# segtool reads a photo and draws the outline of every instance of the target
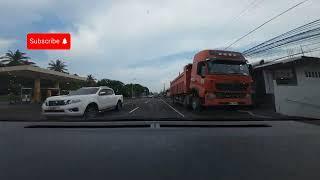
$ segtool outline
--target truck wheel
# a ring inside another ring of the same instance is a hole
[[[119,100],[116,106],[116,110],[119,111],[122,109],[122,102],[120,101]]]
[[[91,120],[96,118],[98,113],[98,109],[97,107],[93,105],[89,105],[86,109],[84,115],[84,119],[87,120]]]
[[[199,97],[193,97],[192,100],[191,106],[193,111],[197,112],[201,110],[201,103]]]

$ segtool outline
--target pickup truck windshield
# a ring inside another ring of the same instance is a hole
[[[248,65],[243,63],[226,61],[209,61],[207,62],[208,66],[208,73],[211,74],[236,74],[249,75],[249,72]]]
[[[79,89],[74,91],[70,91],[69,95],[84,95],[93,94],[98,93],[96,92],[100,89],[98,88],[81,88]]]

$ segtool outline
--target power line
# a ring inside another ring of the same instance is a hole
[[[250,8],[254,8],[260,3],[265,0],[253,0],[247,7],[240,12],[238,16],[235,16],[237,17],[233,20],[237,20],[238,19],[247,12]]]
[[[259,4],[263,2],[265,0],[254,0],[252,1],[246,6],[245,7],[239,14],[229,19],[227,23],[224,23],[217,33],[218,34],[219,34],[224,31],[224,29],[230,25],[231,23],[235,23],[247,12],[252,8],[254,8]]]
[[[225,50],[229,48],[238,42],[252,33],[256,31],[265,25],[279,17],[288,12],[299,6],[304,3],[310,0],[305,0],[293,6],[277,15],[265,22],[259,26],[255,28],[246,34],[237,39],[225,48]]]
[[[287,32],[269,40],[264,42],[249,49],[243,52],[245,54],[249,54],[253,52],[255,52],[259,49],[261,49],[272,44],[274,44],[280,40],[281,40],[285,39],[289,37],[294,37],[291,35],[296,35],[300,33],[300,32],[304,32],[308,30],[314,29],[315,28],[320,27],[320,19],[316,20],[306,24],[294,29]]]
[[[266,41],[243,52],[243,54],[247,57],[256,56],[263,53],[267,52],[269,53],[271,49],[279,48],[284,46],[298,44],[302,45],[302,43],[310,42],[310,43],[320,39],[320,19],[319,19],[309,23],[308,23],[299,27],[289,31],[276,37]]]

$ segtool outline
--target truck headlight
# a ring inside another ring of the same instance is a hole
[[[78,103],[82,101],[79,99],[75,99],[73,100],[66,100],[65,102],[66,106],[68,104]]]

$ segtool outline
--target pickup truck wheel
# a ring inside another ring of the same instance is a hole
[[[191,106],[193,111],[198,112],[201,110],[201,103],[199,97],[192,97],[192,101]]]
[[[87,120],[91,120],[97,117],[98,111],[97,107],[93,106],[94,105],[89,105],[86,109],[84,115],[84,119]]]
[[[122,102],[120,101],[119,100],[116,106],[116,110],[119,111],[122,109]]]

